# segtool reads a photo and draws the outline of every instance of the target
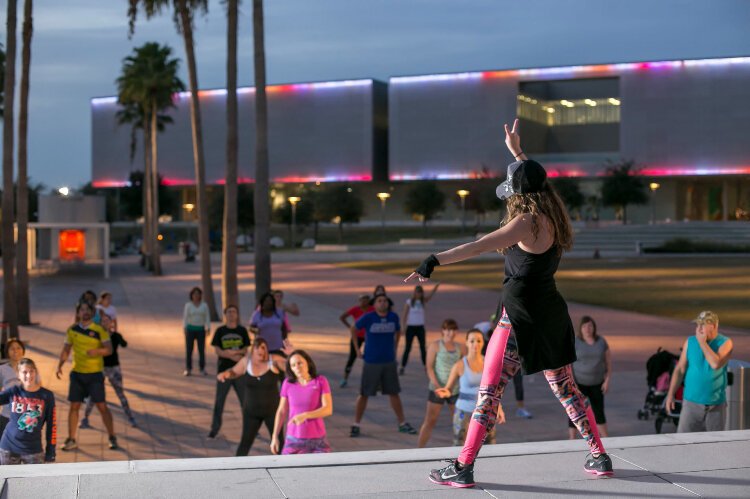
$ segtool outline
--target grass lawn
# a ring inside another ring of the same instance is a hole
[[[700,310],[708,309],[717,313],[723,325],[750,329],[750,261],[745,257],[684,258],[676,256],[672,258],[582,259],[564,258],[556,275],[558,287],[565,298],[570,301],[687,320],[694,318]],[[501,262],[467,262],[439,268],[435,275],[439,280],[484,289],[500,289],[503,272]],[[346,267],[377,271],[406,276],[411,272],[418,262],[392,262],[370,261],[339,264]]]

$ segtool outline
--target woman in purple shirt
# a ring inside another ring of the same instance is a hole
[[[275,360],[283,362],[287,355],[283,351],[288,331],[285,324],[284,319],[283,312],[276,308],[276,303],[272,293],[265,293],[259,300],[258,308],[254,312],[250,320],[250,331],[254,333],[255,337],[259,337],[265,339],[268,345],[269,353]]]
[[[286,378],[282,385],[279,404],[276,414],[270,452],[274,454],[330,453],[330,447],[327,441],[323,418],[330,416],[333,412],[331,391],[328,381],[324,376],[318,375],[314,360],[303,350],[296,350],[290,355],[286,365]],[[279,437],[285,421],[286,423],[286,435],[282,452]]]

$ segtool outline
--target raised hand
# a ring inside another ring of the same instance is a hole
[[[504,124],[505,136],[505,143],[512,155],[515,157],[519,156],[522,152],[520,143],[519,126],[519,120],[516,118],[511,129],[508,124]]]
[[[418,278],[419,282],[425,282],[429,281],[429,278],[424,277],[420,275],[416,272],[412,272],[409,276],[404,279],[404,282],[408,282],[414,278]]]

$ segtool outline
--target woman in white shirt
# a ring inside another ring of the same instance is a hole
[[[183,323],[186,342],[186,368],[182,375],[186,376],[190,376],[192,371],[192,357],[194,345],[197,342],[199,356],[199,363],[200,373],[205,376],[207,374],[205,370],[205,344],[206,336],[211,327],[210,314],[207,305],[202,299],[202,290],[198,287],[194,287],[190,292],[190,301],[185,304],[183,316]]]
[[[426,342],[425,319],[425,306],[432,298],[441,284],[437,283],[429,294],[425,297],[424,288],[420,285],[415,286],[412,297],[407,300],[403,309],[401,329],[405,332],[405,347],[402,359],[402,363],[399,374],[403,375],[407,364],[413,340],[416,337],[419,342],[421,358],[423,365],[426,365]]]

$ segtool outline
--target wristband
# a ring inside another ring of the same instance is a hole
[[[435,255],[432,254],[424,260],[415,270],[416,273],[425,278],[429,278],[431,275],[435,267],[440,265],[440,263]]]
[[[518,156],[525,154],[524,153],[522,150],[519,154],[515,155],[514,154],[514,158],[516,158],[517,160]]]

